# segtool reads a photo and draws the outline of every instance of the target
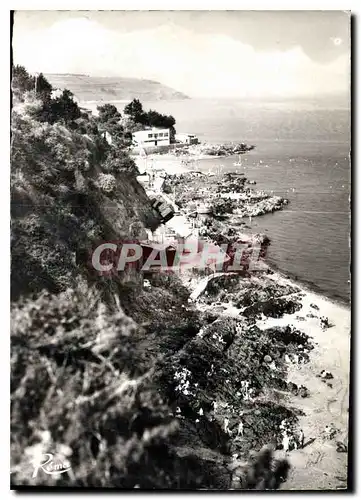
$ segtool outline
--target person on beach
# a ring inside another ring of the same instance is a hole
[[[287,420],[285,419],[284,418],[281,422],[280,426],[279,427],[280,430],[285,431],[287,428]]]
[[[322,316],[320,319],[320,324],[322,329],[324,330],[329,328],[334,325],[332,325],[327,317]]]
[[[329,425],[326,425],[324,431],[324,432],[326,439],[330,439],[331,437],[331,429]]]
[[[298,444],[300,449],[302,449],[304,446],[304,439],[305,439],[303,430],[301,428],[298,435]]]
[[[244,425],[242,421],[240,421],[238,426],[237,439],[239,436],[243,436],[244,432]]]
[[[282,442],[282,446],[284,450],[286,453],[289,452],[290,440],[288,435],[287,432],[284,432]]]
[[[224,419],[224,432],[230,435],[229,424],[229,420],[226,416]]]

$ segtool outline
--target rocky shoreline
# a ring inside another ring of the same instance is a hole
[[[232,143],[214,144],[208,143],[188,144],[174,143],[169,145],[153,147],[148,149],[148,158],[170,158],[181,159],[183,163],[188,164],[198,159],[217,158],[222,158],[237,155],[242,155],[256,148],[254,145],[248,145],[244,143]],[[139,148],[133,148],[132,153],[136,159],[140,154]]]
[[[196,214],[199,209],[199,205],[206,205],[212,218],[223,217],[227,219],[227,224],[230,228],[239,225],[245,225],[242,218],[257,216],[280,210],[288,204],[288,200],[279,196],[274,196],[264,191],[257,191],[249,187],[247,178],[242,174],[234,173],[214,174],[199,172],[185,172],[166,176],[163,186],[163,192],[170,194],[176,192],[177,202],[183,212]]]
[[[174,155],[183,155],[187,154],[193,156],[198,156],[223,157],[246,153],[256,148],[254,145],[248,145],[244,143],[230,143],[216,144],[203,143],[192,145],[179,147],[174,149]]]

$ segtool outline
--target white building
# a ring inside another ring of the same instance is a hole
[[[198,140],[197,136],[193,134],[184,133],[180,133],[175,135],[176,142],[178,142],[184,144],[198,144],[199,141]]]
[[[141,147],[145,148],[150,147],[163,146],[170,145],[170,129],[162,129],[154,128],[152,129],[144,130],[132,133],[133,143],[135,147]]]

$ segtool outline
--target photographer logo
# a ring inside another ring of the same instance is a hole
[[[34,469],[32,477],[35,478],[37,477],[39,470],[41,470],[45,473],[49,475],[60,474],[67,472],[71,469],[71,465],[69,460],[65,459],[61,460],[56,458],[55,459],[53,454],[49,453],[45,453],[40,460],[33,463]]]

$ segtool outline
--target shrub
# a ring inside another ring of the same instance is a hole
[[[19,302],[12,310],[12,342],[11,355],[12,377],[12,430],[13,484],[53,484],[81,486],[116,486],[133,488],[137,484],[149,486],[164,486],[168,480],[162,469],[155,473],[162,454],[167,455],[167,441],[178,425],[168,417],[169,411],[151,385],[150,362],[136,347],[139,335],[136,324],[121,311],[113,312],[102,302],[99,293],[83,284],[56,296],[45,292],[35,299]],[[73,475],[47,476],[43,474],[32,480],[27,459],[42,445],[55,452],[65,446],[71,453],[70,459]],[[45,430],[48,434],[48,443],[43,443]]]
[[[98,176],[97,181],[96,181],[99,188],[105,193],[111,193],[115,190],[116,186],[116,181],[115,177],[111,174],[100,173]]]
[[[77,103],[73,99],[73,93],[66,89],[64,89],[61,95],[52,99],[50,94],[44,102],[43,108],[36,114],[36,118],[40,121],[51,123],[60,122],[71,125],[74,120],[80,118],[81,113]]]
[[[139,173],[138,169],[133,159],[129,157],[126,151],[118,150],[114,148],[107,156],[107,157],[102,165],[103,172],[108,172],[114,174],[127,173],[135,176]]]
[[[17,92],[18,96],[24,95],[28,91],[34,91],[35,85],[35,77],[31,76],[24,67],[19,65],[15,65],[12,69],[12,89]]]
[[[111,104],[107,103],[106,104],[99,106],[97,106],[98,114],[97,121],[98,121],[103,124],[107,124],[109,125],[113,123],[118,123],[121,118],[121,115],[115,106]]]

